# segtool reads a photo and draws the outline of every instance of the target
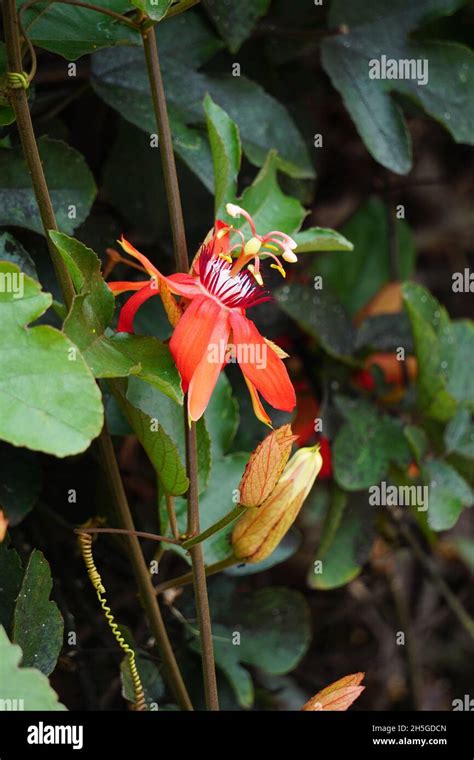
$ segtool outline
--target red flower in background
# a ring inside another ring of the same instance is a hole
[[[320,410],[320,406],[313,394],[311,387],[307,381],[300,381],[296,386],[298,394],[298,410],[295,419],[292,423],[292,430],[297,439],[297,445],[301,447],[306,445],[313,440],[320,444],[320,451],[323,462],[318,478],[319,480],[331,478],[333,473],[330,442],[328,438],[315,431],[315,421],[319,416]]]
[[[235,358],[240,366],[250,393],[255,414],[267,424],[272,424],[263,407],[259,394],[275,409],[291,412],[296,404],[295,393],[277,346],[263,337],[252,322],[246,316],[246,309],[272,299],[270,294],[264,289],[260,271],[260,255],[270,256],[278,261],[275,267],[285,273],[274,253],[265,250],[265,245],[274,250],[280,247],[286,260],[295,260],[291,248],[296,246],[290,238],[282,233],[274,232],[262,237],[257,235],[251,219],[252,238],[246,242],[241,232],[218,221],[209,240],[203,244],[190,274],[176,274],[164,277],[147,258],[122,238],[120,243],[126,252],[140,261],[151,280],[139,282],[113,282],[108,285],[115,294],[131,290],[137,291],[121,309],[117,328],[119,332],[133,332],[134,317],[139,307],[149,298],[159,294],[164,298],[169,292],[185,299],[185,310],[178,318],[170,343],[170,349],[182,379],[183,390],[188,394],[188,412],[190,420],[198,420],[205,411],[220,373],[228,361]],[[247,218],[246,212],[231,205],[229,213],[234,216],[241,212]],[[239,241],[236,245],[230,245],[230,235],[238,233]],[[231,255],[237,248],[240,254],[234,260]]]

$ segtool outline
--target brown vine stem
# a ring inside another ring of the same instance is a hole
[[[24,154],[53,263],[66,305],[68,309],[74,297],[74,288],[67,269],[60,256],[49,239],[48,230],[57,230],[57,225],[37,145],[25,90],[21,88],[11,90],[11,101],[15,112],[19,134]],[[191,710],[192,706],[168,638],[157,600],[149,571],[136,536],[128,535],[128,553],[139,589],[141,601],[161,653],[170,685],[179,704],[184,709]],[[98,441],[101,459],[110,489],[114,499],[118,519],[124,529],[130,532],[134,531],[133,521],[121,478],[111,439],[104,426]],[[15,0],[4,0],[3,5],[4,28],[9,72],[22,72],[21,39]]]
[[[184,273],[189,271],[189,264],[183,214],[166,101],[154,28],[147,28],[146,19],[142,28],[142,36],[154,110],[156,118],[161,156],[172,232],[177,270]],[[195,597],[200,635],[204,685],[207,709],[215,711],[219,709],[211,624],[204,558],[201,544],[197,544],[190,549],[192,565]],[[190,485],[188,492],[188,534],[192,535],[200,533],[198,486],[196,423],[188,422],[186,411],[184,416],[187,468]]]
[[[174,500],[173,495],[165,494],[166,505],[168,517],[172,533],[174,537],[174,541],[175,543],[179,541],[179,531],[176,516],[174,505]]]
[[[186,573],[172,579],[162,582],[155,587],[155,593],[160,594],[170,589],[187,585],[193,582],[193,573]],[[207,567],[206,572],[207,577],[218,573],[225,569],[237,564],[241,561],[234,557],[230,557]]]
[[[160,542],[165,542],[173,544],[176,544],[180,542],[170,538],[160,535],[147,532],[134,530],[130,531],[125,529],[117,528],[95,528],[82,527],[73,529],[76,534],[87,533],[94,534],[99,533],[110,534],[131,535]]]

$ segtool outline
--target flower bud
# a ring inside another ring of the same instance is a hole
[[[257,447],[250,457],[239,487],[241,505],[247,507],[259,507],[271,493],[276,485],[290,456],[292,445],[296,437],[292,435],[291,426],[287,424],[278,429],[271,432]]]
[[[271,554],[294,522],[322,466],[322,459],[318,446],[299,449],[286,466],[277,484],[260,507],[248,509],[236,524],[232,536],[232,546],[236,557],[250,563],[260,562]]]
[[[304,711],[346,711],[351,705],[361,694],[365,687],[360,684],[366,674],[362,672],[346,676],[331,684],[320,691],[305,704],[301,709]]]

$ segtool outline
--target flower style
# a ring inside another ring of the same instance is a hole
[[[270,257],[277,262],[271,266],[285,273],[274,251],[280,251],[285,260],[296,260],[293,250],[297,245],[284,233],[272,232],[264,236],[258,236],[252,218],[241,208],[228,204],[227,211],[232,216],[243,215],[249,222],[252,233],[251,239],[246,242],[242,232],[218,220],[197,255],[189,274],[162,275],[152,263],[123,238],[119,241],[124,251],[139,261],[151,279],[140,282],[110,282],[109,286],[115,295],[128,291],[137,291],[121,309],[117,328],[119,332],[133,332],[134,317],[139,307],[150,297],[160,294],[171,322],[175,327],[170,343],[170,349],[181,376],[183,389],[188,399],[188,415],[190,420],[198,420],[205,411],[221,371],[228,361],[238,361],[250,393],[255,414],[262,421],[271,426],[271,421],[262,404],[259,394],[274,408],[285,411],[292,411],[296,402],[294,390],[281,357],[283,352],[261,335],[251,320],[246,317],[247,309],[272,299],[264,288],[260,268],[260,256]],[[179,305],[170,294],[179,296],[184,300]],[[237,244],[232,245],[230,237],[235,234],[238,238]]]

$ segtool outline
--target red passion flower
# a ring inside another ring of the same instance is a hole
[[[290,237],[276,230],[264,236],[257,235],[253,220],[244,210],[230,203],[226,210],[232,217],[244,216],[250,224],[252,237],[246,241],[242,232],[219,220],[201,247],[189,274],[162,275],[152,263],[123,238],[119,242],[126,253],[139,260],[150,279],[139,282],[110,282],[109,287],[115,295],[128,291],[137,291],[121,309],[117,328],[119,332],[133,332],[134,317],[138,309],[148,298],[159,294],[164,298],[166,291],[181,297],[183,308],[170,341],[170,349],[182,379],[183,390],[187,395],[189,420],[198,420],[205,411],[221,371],[228,362],[236,361],[240,366],[250,393],[255,413],[260,420],[271,426],[271,421],[263,407],[259,394],[274,408],[288,412],[293,410],[296,402],[294,390],[281,357],[285,355],[276,345],[264,338],[246,314],[246,310],[271,299],[269,292],[264,289],[260,266],[260,255],[274,259],[272,266],[286,275],[275,252],[290,262],[297,260],[293,250],[297,246]],[[238,238],[234,245],[231,238]]]

